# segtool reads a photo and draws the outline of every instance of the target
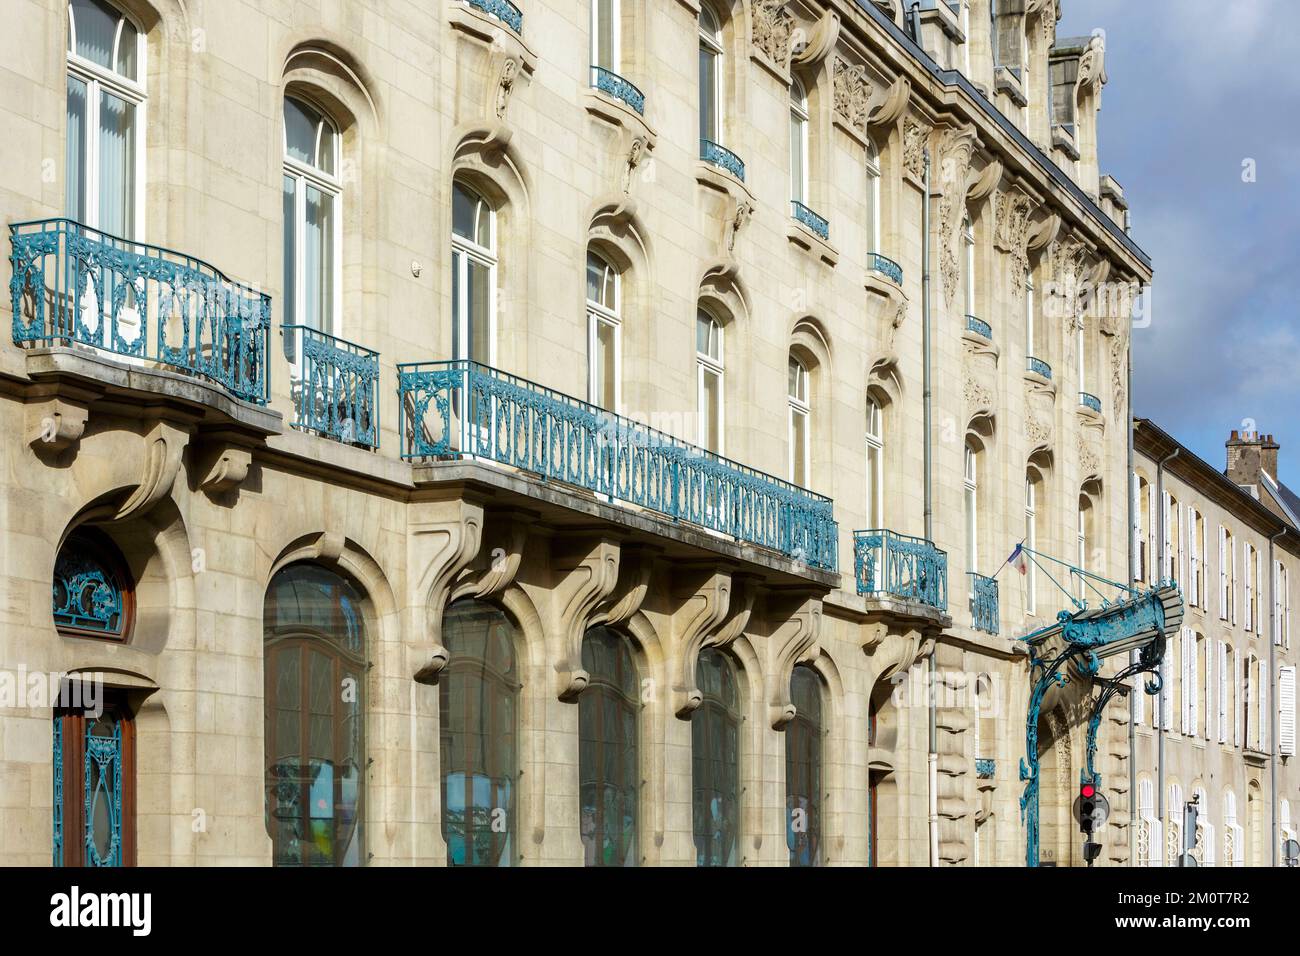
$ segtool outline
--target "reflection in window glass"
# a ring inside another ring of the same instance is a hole
[[[815,866],[821,864],[822,716],[820,680],[811,668],[801,665],[794,668],[791,680],[791,699],[797,714],[786,726],[786,771],[787,789],[786,812],[787,840],[791,866]]]
[[[740,802],[739,761],[740,717],[735,667],[724,653],[712,648],[701,651],[696,668],[696,684],[702,694],[702,703],[692,714],[693,827],[697,866],[733,866],[737,864]]]
[[[610,628],[598,627],[587,632],[582,647],[582,665],[589,675],[589,683],[579,698],[580,833],[586,866],[635,866],[638,862],[639,788],[640,776],[638,745],[639,681],[628,640]]]

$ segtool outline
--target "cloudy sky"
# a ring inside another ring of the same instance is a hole
[[[1065,0],[1057,36],[1078,36],[1105,29],[1107,77],[1099,123],[1101,169],[1121,182],[1131,207],[1134,239],[1152,256],[1156,275],[1150,328],[1134,331],[1135,413],[1151,418],[1216,467],[1223,468],[1227,434],[1251,420],[1281,443],[1281,480],[1300,488],[1300,193],[1300,35],[1294,27],[1295,0]],[[1255,182],[1243,182],[1243,162],[1253,160]]]

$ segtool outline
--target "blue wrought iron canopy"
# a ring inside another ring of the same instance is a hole
[[[1167,640],[1178,632],[1184,616],[1183,600],[1177,585],[1167,581],[1146,592],[1133,591],[1125,598],[1074,611],[1061,611],[1056,622],[1039,629],[1021,638],[1028,644],[1039,647],[1059,635],[1068,643],[1088,650],[1099,660],[1123,654],[1146,645],[1162,633]]]

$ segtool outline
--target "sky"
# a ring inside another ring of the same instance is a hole
[[[1134,413],[1151,419],[1212,465],[1222,469],[1230,430],[1255,427],[1279,441],[1281,479],[1300,488],[1300,184],[1300,32],[1294,25],[1295,0],[1064,0],[1057,37],[1089,35],[1097,27],[1105,31],[1108,83],[1103,92],[1098,134],[1101,170],[1121,183],[1130,206],[1133,239],[1152,257],[1155,272],[1150,328],[1134,329]]]

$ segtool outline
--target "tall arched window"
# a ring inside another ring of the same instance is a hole
[[[699,28],[699,101],[700,139],[707,142],[720,143],[722,139],[722,63],[723,51],[721,30],[716,15],[708,4],[701,4],[698,24]]]
[[[497,253],[496,248],[496,215],[491,205],[478,193],[462,182],[453,182],[452,217],[453,222],[451,291],[452,303],[452,357],[490,365],[495,363],[495,334]]]
[[[869,253],[882,254],[881,223],[881,171],[878,152],[874,144],[868,142],[866,150],[866,161],[865,166],[867,179],[866,186],[866,235]]]
[[[1245,842],[1243,828],[1238,821],[1237,801],[1233,789],[1225,789],[1223,796],[1224,846],[1223,862],[1224,866],[1245,866]]]
[[[1024,546],[1032,551],[1036,551],[1038,546],[1038,520],[1039,480],[1035,473],[1031,472],[1026,476],[1025,489],[1025,513]],[[1034,561],[1029,561],[1026,570],[1026,612],[1031,615],[1036,614],[1037,598],[1037,567]]]
[[[340,137],[334,124],[319,110],[300,98],[284,97],[283,225],[284,231],[284,314],[286,323],[301,325],[333,335],[337,330],[341,295],[341,206],[343,198],[339,154]]]
[[[620,350],[621,346],[621,278],[617,270],[604,257],[590,250],[587,257],[587,302],[589,371],[588,378],[588,401],[608,411],[617,412],[621,390]]]
[[[801,82],[796,78],[792,83],[790,91],[790,125],[791,199],[796,202],[806,203],[808,194],[808,163],[809,113],[806,92]]]
[[[717,454],[723,454],[724,416],[724,380],[725,370],[723,346],[723,330],[721,324],[706,311],[701,309],[697,311],[697,387],[699,414],[699,434],[701,445]]]
[[[146,95],[144,83],[146,46],[143,35],[129,19],[104,0],[70,0],[67,51],[67,119],[65,185],[65,214],[83,224],[128,239],[136,238],[141,216]]]
[[[517,749],[518,699],[520,687],[516,664],[516,629],[504,611],[484,602],[470,600],[453,603],[444,614],[442,634],[449,655],[447,667],[438,679],[441,729],[442,825],[449,865],[510,866],[516,861]]]
[[[822,756],[822,699],[820,679],[810,667],[799,665],[793,669],[791,680],[791,699],[797,714],[785,727],[786,743],[786,788],[787,841],[791,866],[815,866],[821,864]]]
[[[620,0],[591,0],[591,65],[618,73],[621,69],[621,49]]]
[[[364,678],[366,671],[366,637],[361,594],[351,582],[332,571],[313,564],[294,564],[278,572],[269,585],[264,608],[265,791],[266,825],[273,844],[273,864],[289,866],[355,866],[364,863]]]
[[[880,404],[873,396],[868,394],[866,408],[866,502],[868,527],[882,530],[885,526],[883,513],[884,489],[884,414]]]
[[[798,358],[790,356],[788,368],[788,438],[790,453],[789,471],[790,481],[801,486],[807,486],[810,473],[810,376],[807,368]]]
[[[580,835],[586,866],[636,866],[638,861],[639,789],[641,772],[639,762],[639,677],[628,640],[610,628],[598,627],[587,631],[582,646],[582,665],[589,675],[589,683],[579,698]]]
[[[965,306],[965,314],[970,316],[977,315],[976,303],[975,246],[975,240],[973,224],[968,212],[964,218],[962,228],[963,260],[963,290]]]
[[[692,713],[693,831],[698,866],[735,866],[738,858],[740,807],[739,759],[741,723],[736,669],[727,655],[717,649],[705,648],[698,657],[695,681],[703,696],[700,706]]]
[[[979,498],[978,483],[979,451],[969,441],[964,448],[964,492],[966,539],[967,571],[978,572],[979,560],[978,546],[979,542]]]

